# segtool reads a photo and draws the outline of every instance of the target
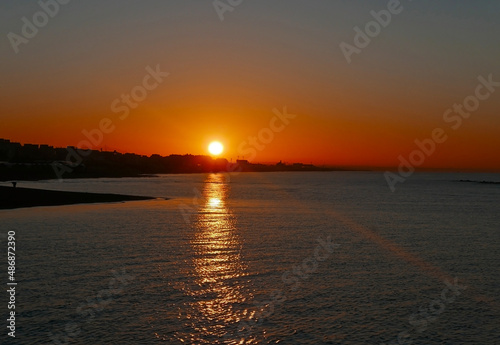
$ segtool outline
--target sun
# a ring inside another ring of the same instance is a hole
[[[208,147],[208,150],[211,154],[216,156],[221,154],[222,153],[224,149],[223,145],[219,142],[218,141],[214,141],[210,143]]]

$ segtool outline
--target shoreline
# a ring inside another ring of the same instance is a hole
[[[137,196],[117,194],[94,193],[78,192],[55,191],[49,190],[28,188],[0,186],[0,210],[7,209],[24,208],[42,206],[58,206],[78,204],[97,203],[122,202],[129,201],[152,200],[157,198],[153,197]]]

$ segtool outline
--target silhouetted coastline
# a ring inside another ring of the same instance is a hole
[[[214,158],[204,155],[175,155],[163,156],[156,154],[148,156],[131,153],[121,153],[114,151],[90,150],[83,150],[70,146],[63,148],[57,148],[47,145],[20,144],[4,139],[0,139],[0,181],[44,180],[49,179],[84,178],[115,177],[137,177],[160,174],[198,173],[221,172],[262,172],[285,171],[325,171],[340,170],[327,167],[320,167],[309,164],[298,163],[286,164],[280,162],[276,164],[254,164],[246,160],[239,160],[231,162],[223,158]]]
[[[150,200],[156,198],[150,197],[125,195],[115,194],[88,193],[74,192],[67,192],[25,188],[0,186],[0,209],[10,209],[40,206],[55,206],[77,204],[94,203],[122,202],[127,201]]]
[[[494,181],[488,181],[482,180],[484,181],[474,180],[459,180],[458,182],[475,183],[482,184],[486,184],[499,185],[500,183],[500,182]]]

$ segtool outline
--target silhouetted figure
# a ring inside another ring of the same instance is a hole
[[[12,182],[13,188],[16,188],[17,182]]]

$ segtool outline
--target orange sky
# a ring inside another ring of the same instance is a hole
[[[257,152],[254,162],[275,162],[279,161],[352,166],[398,166],[398,156],[407,157],[416,148],[414,140],[430,138],[434,128],[443,128],[448,136],[424,162],[421,167],[500,171],[500,88],[496,90],[454,131],[443,119],[443,112],[475,93],[479,75],[500,81],[500,48],[494,44],[500,25],[490,13],[499,9],[497,4],[484,4],[473,8],[463,5],[452,8],[426,1],[409,5],[349,64],[339,48],[341,42],[353,43],[354,26],[362,26],[371,20],[370,11],[382,9],[382,5],[367,2],[363,5],[290,2],[278,1],[264,9],[258,4],[241,5],[221,21],[211,5],[152,2],[147,4],[125,1],[128,5],[100,4],[100,14],[95,12],[90,3],[70,3],[26,44],[20,45],[17,55],[8,40],[2,41],[2,101],[0,105],[0,137],[25,143],[45,143],[57,146],[77,145],[86,138],[82,131],[97,130],[102,119],[109,118],[115,128],[104,135],[96,147],[143,154],[207,154],[206,148],[211,140],[219,140],[226,146],[225,158],[248,157],[249,138],[268,128],[275,108],[298,115]],[[143,84],[149,66],[170,74],[160,82],[148,79],[150,89],[125,119],[111,109],[112,102]],[[21,17],[31,15],[40,9],[36,3],[2,4],[1,32],[21,32]]]

